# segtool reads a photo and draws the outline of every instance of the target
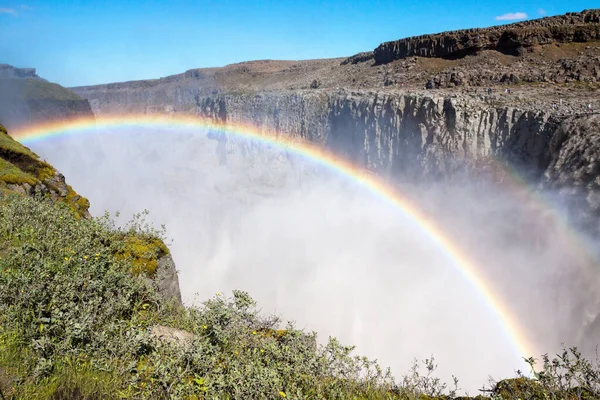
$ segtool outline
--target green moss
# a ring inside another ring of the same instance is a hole
[[[23,171],[4,159],[0,158],[0,181],[1,181],[7,184],[22,184],[27,183],[33,186],[38,182],[35,177]]]
[[[66,185],[68,189],[67,194],[64,198],[60,198],[59,201],[64,202],[76,215],[79,218],[84,216],[88,210],[90,206],[89,200],[83,197],[76,193],[70,185]]]
[[[290,331],[286,330],[263,329],[260,329],[256,332],[260,335],[264,337],[275,338],[276,340],[280,340],[289,334],[290,334]]]
[[[4,153],[10,153],[21,154],[35,160],[39,160],[39,156],[23,145],[15,140],[11,137],[9,135],[4,127],[0,130],[0,149]]]
[[[60,191],[58,187],[51,183],[52,178],[56,175],[57,171],[48,163],[39,159],[37,155],[29,149],[9,136],[5,128],[0,125],[0,181],[9,184],[20,184],[27,183],[33,186],[40,182],[42,182],[50,189],[56,192]],[[67,196],[59,198],[59,201],[66,203],[78,218],[86,215],[90,205],[87,199],[79,195],[68,185]]]
[[[523,377],[519,377],[521,378],[506,379],[497,383],[493,391],[496,396],[500,396],[504,399],[517,399],[517,398],[534,400],[547,398],[544,390],[538,381]]]
[[[118,238],[120,244],[115,254],[116,258],[120,260],[125,260],[130,262],[132,266],[131,272],[135,275],[143,274],[150,277],[155,275],[158,264],[158,260],[163,256],[169,253],[168,248],[160,239],[148,236],[135,235],[126,235]]]

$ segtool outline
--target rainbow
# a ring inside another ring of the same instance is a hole
[[[519,357],[529,357],[537,354],[535,347],[531,345],[523,331],[503,302],[481,275],[476,266],[465,251],[452,241],[433,220],[419,210],[417,206],[375,176],[326,151],[321,147],[307,141],[293,140],[283,135],[277,136],[268,132],[259,132],[256,128],[241,124],[229,125],[219,124],[212,121],[189,116],[156,117],[148,115],[121,115],[117,116],[87,118],[37,124],[19,130],[12,135],[16,140],[24,144],[39,142],[54,137],[62,137],[92,131],[92,129],[132,127],[161,128],[175,127],[217,131],[251,139],[278,147],[307,158],[357,182],[397,208],[418,226],[449,257],[465,279],[470,283],[497,317],[507,336],[513,344]]]

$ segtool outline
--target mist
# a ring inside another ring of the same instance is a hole
[[[600,301],[596,261],[562,228],[545,205],[529,201],[514,191],[487,181],[463,180],[459,185],[423,182],[403,185],[401,191],[419,204],[469,256],[539,354],[520,354],[492,308],[452,261],[417,224],[384,199],[352,181],[301,156],[255,142],[232,140],[227,143],[226,166],[217,151],[217,142],[206,137],[208,132],[185,129],[135,129],[106,130],[30,144],[32,149],[62,172],[70,185],[90,200],[92,215],[120,211],[120,223],[146,208],[150,211],[149,219],[157,226],[165,223],[185,304],[196,305],[219,292],[229,293],[233,288],[248,291],[266,313],[275,313],[305,329],[318,332],[321,343],[330,335],[357,347],[356,353],[378,359],[382,366],[389,366],[398,378],[407,371],[414,358],[422,360],[433,355],[439,365],[437,375],[449,382],[452,374],[459,378],[459,386],[474,395],[491,376],[497,379],[513,377],[516,369],[527,370],[521,357],[557,352],[562,342],[593,352],[598,331],[592,330]],[[567,214],[570,205],[557,203],[558,214]]]

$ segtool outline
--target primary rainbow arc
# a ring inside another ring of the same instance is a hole
[[[497,317],[507,336],[513,344],[520,357],[528,357],[537,354],[534,347],[529,343],[524,333],[500,298],[478,272],[477,267],[464,250],[454,243],[433,220],[423,213],[413,204],[399,193],[374,176],[367,174],[347,161],[335,156],[321,147],[306,141],[293,141],[282,135],[277,136],[266,133],[261,133],[255,128],[248,125],[236,124],[220,124],[204,119],[188,116],[155,117],[148,115],[121,115],[105,117],[86,118],[37,124],[20,130],[13,134],[16,140],[24,144],[42,141],[52,137],[67,136],[73,134],[81,134],[94,128],[113,128],[129,126],[146,127],[176,127],[214,130],[259,141],[282,148],[308,158],[356,181],[398,208],[403,214],[418,225],[427,236],[444,251],[468,282],[474,287]]]

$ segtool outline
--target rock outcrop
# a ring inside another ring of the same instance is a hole
[[[600,212],[595,162],[592,156],[581,157],[580,147],[593,140],[594,110],[600,110],[600,98],[596,95],[600,77],[600,8],[484,29],[473,29],[409,38],[382,44],[373,52],[364,52],[346,59],[310,60],[299,62],[266,60],[198,70],[150,81],[140,81],[74,88],[75,92],[89,100],[97,115],[130,113],[173,115],[178,114],[194,115],[224,123],[249,124],[259,130],[311,140],[371,171],[395,177],[445,179],[457,172],[495,160],[519,168],[534,184],[558,188],[568,185],[577,187],[590,209]],[[456,58],[470,53],[479,53],[472,57]]]
[[[182,306],[183,304],[179,283],[177,269],[170,253],[162,256],[158,259],[158,265],[155,277],[154,278],[157,285],[158,291],[162,298],[169,302],[173,303],[178,306]]]
[[[5,64],[0,64],[0,120],[8,129],[13,130],[28,125],[57,120],[84,117],[94,117],[88,101],[69,90],[55,83],[48,82],[36,75],[35,70],[30,68],[24,69],[15,68]]]
[[[3,193],[12,192],[27,196],[47,198],[55,202],[67,204],[77,218],[91,218],[89,211],[90,204],[88,200],[75,192],[71,186],[67,184],[63,175],[30,150],[10,137],[4,127],[0,124],[0,197]],[[115,256],[119,259],[127,259],[133,266],[132,274],[147,276],[154,285],[163,300],[176,306],[183,306],[179,285],[178,275],[174,261],[166,245],[158,238],[139,235],[127,235],[123,239],[124,246],[115,250]]]
[[[0,79],[13,79],[17,78],[20,79],[33,78],[41,80],[44,80],[36,74],[36,68],[17,68],[13,66],[6,64],[0,64]]]
[[[523,53],[524,49],[539,45],[554,43],[587,42],[600,39],[600,9],[592,9],[576,13],[544,18],[488,28],[471,29],[417,36],[383,43],[374,50],[374,59],[376,63],[381,64],[413,56],[445,58],[458,58],[484,50],[494,50],[507,54],[519,55]]]
[[[498,159],[520,169],[534,182],[551,186],[573,181],[586,190],[592,207],[599,188],[591,183],[597,175],[592,159],[580,159],[583,168],[589,168],[594,178],[563,166],[567,141],[559,139],[574,121],[585,121],[589,129],[579,137],[572,138],[569,147],[581,140],[591,140],[591,128],[596,117],[594,113],[578,114],[582,109],[571,108],[567,103],[555,108],[528,104],[514,105],[503,103],[508,96],[455,93],[440,93],[389,91],[345,91],[311,90],[288,92],[260,92],[244,94],[196,95],[186,97],[176,90],[171,93],[165,85],[162,89],[168,104],[150,110],[148,104],[132,102],[126,90],[107,93],[103,103],[97,103],[104,113],[113,113],[126,108],[130,111],[144,113],[155,112],[171,114],[190,113],[222,123],[250,124],[258,130],[305,139],[324,145],[330,150],[353,161],[359,166],[387,176],[442,179],[464,169],[465,165],[484,159]],[[568,156],[570,164],[577,153],[572,151]],[[516,104],[522,99],[516,97],[509,100]],[[562,173],[553,172],[557,167]]]
[[[49,198],[54,201],[67,204],[73,211],[77,217],[90,218],[89,209],[89,201],[75,192],[72,187],[67,184],[64,176],[49,164],[43,161],[33,152],[10,137],[4,127],[0,125],[0,192],[7,190],[29,196],[39,196]]]

